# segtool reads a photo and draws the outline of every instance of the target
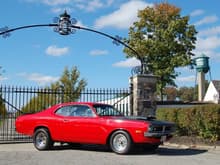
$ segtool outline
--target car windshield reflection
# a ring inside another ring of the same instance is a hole
[[[106,105],[94,105],[93,107],[95,108],[96,112],[99,116],[122,116],[124,115],[117,110],[117,109],[112,106]]]

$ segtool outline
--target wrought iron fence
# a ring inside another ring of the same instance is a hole
[[[15,118],[23,113],[31,113],[35,112],[40,111],[52,105],[63,102],[69,102],[73,101],[84,102],[96,102],[105,103],[113,105],[118,109],[125,115],[130,115],[129,106],[129,99],[130,91],[127,89],[86,89],[80,93],[78,93],[75,91],[68,91],[61,87],[56,89],[33,87],[28,87],[0,86],[0,143],[11,142],[16,142],[31,141],[31,138],[20,134],[16,133],[15,128]]]

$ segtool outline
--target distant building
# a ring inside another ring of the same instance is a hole
[[[220,102],[220,81],[214,80],[212,81],[211,81],[208,87],[207,91],[203,100],[205,102],[211,102],[217,104],[219,104]]]

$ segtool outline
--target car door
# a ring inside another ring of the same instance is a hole
[[[77,142],[84,143],[100,143],[100,137],[101,137],[103,133],[103,129],[99,119],[92,110],[89,106],[85,105],[77,105],[77,107],[73,114],[72,114],[71,118],[69,122],[69,127],[72,131],[70,136],[75,139],[76,139]]]
[[[76,104],[78,105],[70,105],[62,107],[55,112],[55,115],[57,115],[56,127],[54,128],[56,133],[54,135],[55,139],[59,140],[60,141],[70,142],[87,143],[101,143],[105,140],[103,140],[104,135],[106,132],[101,121],[99,116],[98,118],[91,108],[87,105],[80,105]]]
[[[61,141],[67,141],[65,142],[72,141],[76,141],[76,138],[72,135],[75,135],[75,131],[74,129],[77,122],[76,119],[71,116],[71,113],[74,111],[75,107],[71,105],[66,105],[68,106],[63,106],[56,110],[55,113],[55,118],[54,116],[55,121],[50,121],[53,122],[53,127],[51,127],[52,137],[54,140]]]

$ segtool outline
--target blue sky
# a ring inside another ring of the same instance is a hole
[[[115,46],[110,39],[104,37],[93,33],[81,30],[77,30],[75,34],[66,36],[62,36],[54,32],[53,28],[45,27],[14,31],[9,38],[0,38],[0,66],[2,66],[0,80],[0,85],[23,86],[44,86],[58,80],[61,75],[65,67],[77,66],[82,78],[86,79],[88,83],[87,87],[96,88],[127,88],[129,78],[131,75],[131,68],[139,64],[138,60],[132,59],[127,59],[123,51],[123,46]],[[77,19],[77,25],[101,31],[113,36],[118,35],[122,37],[127,37],[129,28],[133,22],[137,20],[137,11],[157,2],[162,2],[159,0],[9,0],[1,2],[0,11],[0,27],[8,26],[10,28],[34,24],[42,24],[53,23],[53,18],[58,16],[66,10],[72,17]],[[211,73],[213,80],[220,80],[219,68],[220,60],[220,21],[219,0],[214,0],[210,1],[206,0],[186,0],[182,1],[178,0],[168,0],[169,3],[173,4],[182,9],[181,12],[182,16],[190,15],[190,24],[194,24],[198,32],[196,48],[193,52],[197,55],[205,54],[210,58]],[[179,87],[184,86],[194,86],[196,73],[195,70],[190,70],[189,67],[177,69],[182,74],[177,78],[176,82]],[[207,74],[205,79],[210,80],[209,74]]]

